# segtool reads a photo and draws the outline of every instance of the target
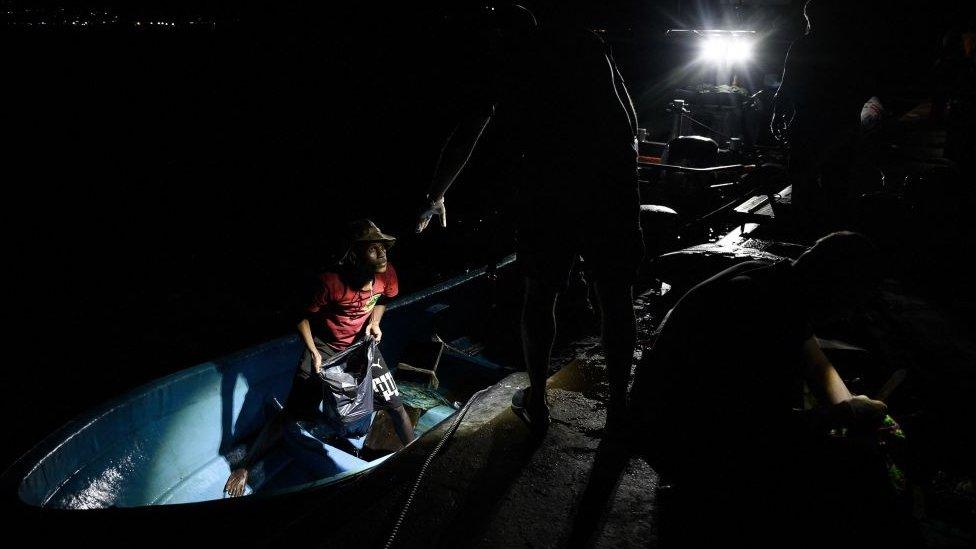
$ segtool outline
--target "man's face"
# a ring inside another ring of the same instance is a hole
[[[388,264],[386,251],[387,249],[385,244],[381,242],[370,242],[360,244],[357,250],[357,254],[364,269],[365,270],[377,273],[382,273],[386,271]]]

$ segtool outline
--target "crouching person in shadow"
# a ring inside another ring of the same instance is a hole
[[[886,404],[861,395],[852,395],[821,349],[811,325],[857,305],[868,296],[880,279],[879,258],[874,246],[859,234],[846,232],[827,235],[796,260],[774,263],[744,262],[719,273],[688,291],[664,318],[654,347],[639,364],[631,397],[632,408],[638,416],[641,449],[666,483],[673,486],[661,503],[662,537],[674,536],[673,543],[691,545],[718,542],[730,547],[736,538],[747,545],[832,546],[842,531],[844,541],[860,540],[870,546],[897,546],[896,529],[886,529],[896,513],[882,462],[874,446],[852,454],[850,446],[838,453],[829,436],[831,429],[877,430],[885,416]],[[803,381],[817,397],[820,407],[801,411]]]

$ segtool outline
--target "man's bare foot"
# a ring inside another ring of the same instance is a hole
[[[245,468],[239,468],[232,471],[225,485],[224,491],[231,497],[240,497],[244,494],[249,474],[248,470]]]

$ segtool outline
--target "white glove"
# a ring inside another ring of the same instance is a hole
[[[877,126],[884,113],[884,108],[879,99],[875,96],[873,96],[863,105],[860,117],[861,126],[864,131],[870,130]]]
[[[441,225],[444,229],[447,226],[445,202],[443,197],[442,197],[430,203],[429,207],[418,216],[416,227],[416,232],[419,233],[424,230],[435,215],[440,217]]]

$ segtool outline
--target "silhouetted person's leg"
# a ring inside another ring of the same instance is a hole
[[[528,393],[530,414],[539,410],[545,402],[545,386],[551,352],[555,336],[555,305],[558,293],[555,289],[537,280],[525,278],[525,297],[523,305],[521,324],[523,351],[531,386]]]
[[[801,241],[811,242],[824,235],[827,224],[824,215],[825,198],[829,205],[829,197],[825,197],[822,185],[822,174],[824,167],[824,152],[821,144],[815,136],[803,136],[794,138],[789,160],[788,174],[792,187],[791,204],[793,237]]]
[[[856,150],[855,145],[848,136],[843,136],[836,139],[838,144],[831,148],[821,169],[821,191],[823,195],[825,204],[823,215],[824,229],[826,233],[841,230],[847,230],[852,227],[854,207],[861,192],[860,188],[864,184],[852,177],[852,166],[854,162]]]
[[[626,400],[634,349],[636,342],[636,321],[634,313],[631,286],[607,281],[597,280],[595,286],[601,314],[601,333],[604,350],[606,355],[610,394],[607,418],[607,427],[619,425],[626,416]]]
[[[410,419],[402,405],[394,409],[386,410],[392,422],[395,431],[402,444],[407,445],[415,439],[414,434]]]

